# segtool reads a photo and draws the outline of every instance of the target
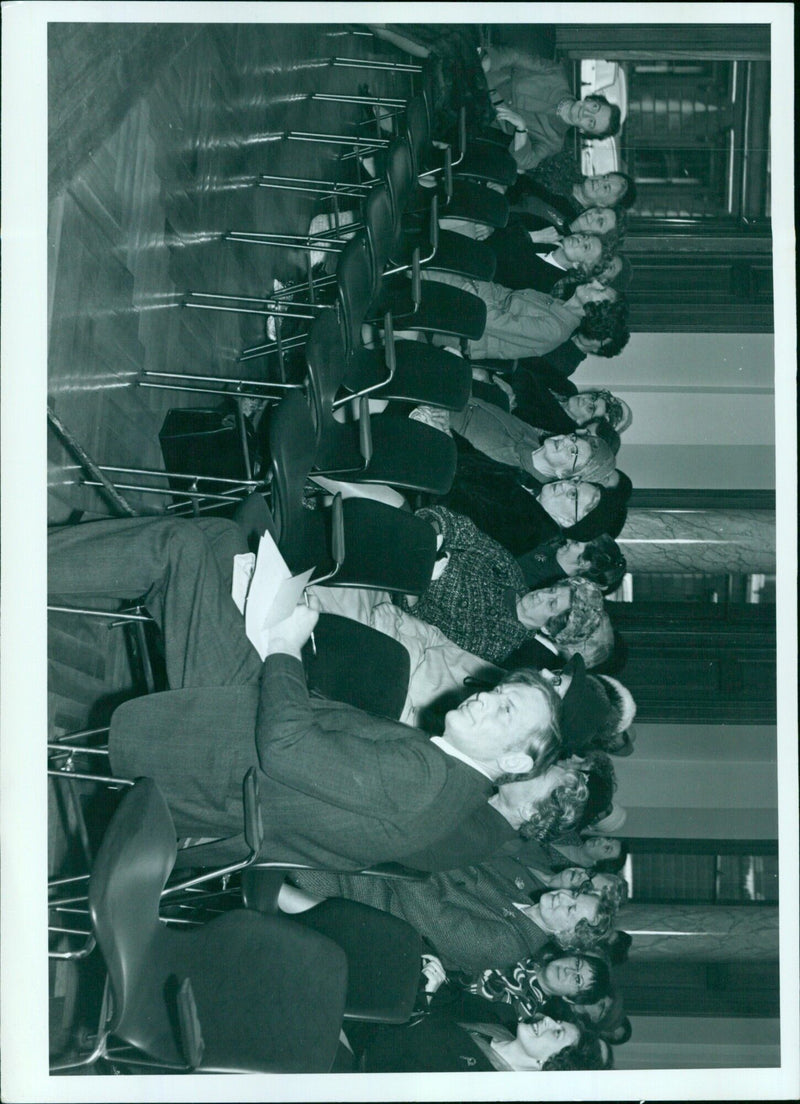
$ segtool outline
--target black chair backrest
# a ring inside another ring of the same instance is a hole
[[[393,207],[393,215],[398,233],[403,214],[416,187],[416,177],[408,137],[402,136],[393,140],[387,150],[385,161],[385,175]]]
[[[405,120],[405,132],[409,142],[415,177],[424,171],[430,144],[430,131],[426,104],[423,96],[415,96],[410,99],[406,107]]]
[[[383,272],[394,251],[394,246],[398,236],[392,203],[387,185],[382,183],[372,189],[366,203],[364,219],[369,250],[369,255],[373,270],[372,275],[372,298],[378,293]]]
[[[323,311],[314,321],[310,329],[305,349],[309,378],[309,392],[315,424],[317,444],[321,439],[326,427],[330,424],[333,416],[333,403],[346,375],[347,363],[345,346],[340,324],[334,311]],[[341,256],[350,249],[351,241]]]
[[[361,345],[361,327],[370,305],[374,297],[375,285],[373,266],[366,233],[360,231],[347,244],[340,255],[336,272],[338,297],[346,346],[346,356]]]
[[[137,983],[150,957],[151,947],[161,928],[158,916],[160,896],[174,865],[177,851],[175,826],[164,798],[152,778],[140,778],[127,792],[109,824],[94,863],[89,885],[88,903],[96,938],[107,967],[113,1000],[113,1014],[109,1025],[112,1032],[121,1030],[129,1014],[135,1014]]]
[[[316,448],[316,437],[312,414],[304,395],[298,391],[289,392],[271,413],[269,425],[269,445],[273,475],[272,482],[271,512],[275,523],[279,548],[286,542],[303,507],[304,488],[307,476],[313,465]]]

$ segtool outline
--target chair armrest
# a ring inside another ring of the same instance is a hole
[[[373,865],[360,871],[353,871],[354,875],[420,882],[427,881],[430,877],[430,873],[412,868],[398,862],[390,862],[392,861]]]
[[[422,290],[420,252],[419,247],[415,247],[412,256],[411,279],[411,290],[413,306],[413,312],[416,312],[420,307],[422,296]]]
[[[369,407],[369,401],[366,396],[362,396],[359,402],[359,409],[360,413],[359,422],[359,446],[362,457],[364,461],[364,467],[368,466],[372,458],[373,448]]]
[[[345,537],[342,493],[338,491],[333,500],[332,505],[331,555],[338,571],[345,559]]]
[[[429,230],[430,252],[426,257],[420,259],[420,264],[424,266],[434,259],[439,245],[439,224],[438,220],[439,212],[439,202],[438,195],[434,194],[431,202],[429,220]]]
[[[262,814],[259,797],[258,773],[255,767],[251,767],[246,773],[243,784],[244,836],[250,851],[257,855],[261,848],[264,834]]]
[[[177,1009],[181,1051],[189,1069],[194,1070],[200,1066],[204,1055],[205,1046],[190,977],[186,977],[180,984],[177,994]]]

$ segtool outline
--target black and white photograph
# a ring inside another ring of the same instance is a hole
[[[793,5],[787,4],[348,4],[23,3],[3,5],[2,1016],[5,1100],[497,1100],[778,1099],[798,1096],[798,933]]]

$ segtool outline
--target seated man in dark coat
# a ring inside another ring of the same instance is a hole
[[[109,748],[112,768],[119,775],[153,777],[167,797],[180,836],[232,837],[241,829],[241,782],[250,765],[258,764],[266,848],[269,858],[353,869],[399,858],[436,841],[487,801],[499,776],[529,773],[543,752],[542,768],[555,757],[558,742],[554,691],[535,674],[472,698],[449,714],[443,736],[430,739],[418,731],[339,703],[310,700],[299,654],[319,615],[302,605],[272,630],[264,664],[245,635],[244,622],[230,595],[233,555],[247,550],[243,533],[230,521],[138,518],[67,527],[50,534],[50,592],[66,599],[124,597],[141,594],[163,632],[170,692],[124,703],[112,718]],[[241,854],[241,845],[222,849],[213,858]]]

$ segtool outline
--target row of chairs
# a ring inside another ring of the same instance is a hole
[[[455,472],[455,448],[450,438],[406,417],[409,404],[424,403],[448,410],[462,409],[470,392],[470,367],[458,358],[421,341],[394,341],[395,326],[469,341],[482,335],[486,311],[481,301],[442,284],[423,284],[422,271],[436,266],[486,280],[494,273],[492,256],[482,244],[438,230],[439,212],[503,226],[508,215],[504,196],[482,185],[510,171],[496,148],[466,142],[462,114],[456,153],[431,137],[430,87],[425,67],[391,64],[398,72],[422,73],[422,94],[401,98],[349,97],[367,108],[387,109],[398,126],[396,135],[363,138],[289,131],[286,141],[330,142],[342,146],[341,166],[353,166],[359,178],[348,184],[262,176],[257,186],[287,188],[333,199],[335,216],[342,198],[362,209],[354,222],[316,238],[229,230],[226,240],[304,248],[308,258],[306,283],[263,299],[189,292],[186,307],[261,314],[275,322],[276,340],[242,351],[242,362],[277,353],[280,380],[237,380],[145,373],[141,386],[267,399],[269,471],[254,476],[242,410],[237,409],[244,477],[201,484],[208,474],[99,468],[99,475],[121,489],[154,490],[150,485],[116,483],[120,476],[168,476],[174,511],[229,508],[253,539],[269,528],[293,573],[315,567],[315,581],[420,594],[430,576],[436,552],[434,531],[412,514],[360,496],[323,501],[316,478],[387,484],[410,494],[446,494]],[[171,1069],[327,1072],[333,1064],[343,1018],[402,1023],[412,1014],[419,976],[420,938],[403,921],[350,902],[330,902],[294,919],[274,915],[283,871],[293,865],[264,859],[255,770],[248,773],[243,790],[245,856],[221,868],[205,866],[201,846],[176,853],[174,823],[153,780],[116,780],[104,766],[103,729],[52,741],[49,772],[75,786],[81,779],[103,782],[126,791],[96,856],[92,857],[85,823],[81,832],[92,875],[59,879],[51,884],[55,935],[81,938],[77,950],[55,950],[55,956],[86,958],[98,944],[108,972],[97,1033],[89,1052],[53,1071],[108,1058],[131,1069],[144,1062]],[[310,257],[318,249],[338,255],[335,277],[315,274]],[[293,317],[312,322],[306,333],[282,337],[282,320]],[[302,348],[301,379],[287,380],[286,354]],[[138,608],[114,617],[141,632],[148,615]],[[390,864],[362,874],[418,878],[424,876]],[[361,338],[365,323],[383,331],[383,343],[367,349]],[[374,180],[361,180],[361,158],[376,155],[379,170]],[[389,412],[372,416],[370,398],[389,400]],[[83,773],[75,764],[84,752],[100,766]],[[334,65],[366,68],[359,59],[336,58]],[[85,930],[75,928],[76,916],[92,921]],[[372,632],[348,623],[347,632]],[[326,654],[353,652],[333,647]]]

